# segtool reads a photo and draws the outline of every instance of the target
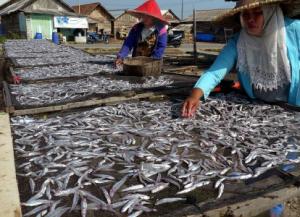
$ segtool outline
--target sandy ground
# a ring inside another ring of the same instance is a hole
[[[300,217],[300,197],[292,199],[285,203],[285,211],[283,217]]]
[[[300,217],[300,197],[296,198],[291,199],[285,203],[284,202],[285,209],[283,214],[282,217]],[[268,211],[264,213],[256,217],[270,217],[270,212]]]
[[[3,94],[2,93],[2,84],[0,84],[0,112],[4,110]]]

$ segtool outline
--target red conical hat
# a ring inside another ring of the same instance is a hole
[[[150,16],[160,21],[165,24],[169,24],[170,23],[166,20],[164,18],[161,13],[160,7],[159,6],[156,1],[157,0],[147,0],[146,2],[137,8],[133,10],[129,10],[126,12],[134,16],[139,17],[142,15],[145,15]]]

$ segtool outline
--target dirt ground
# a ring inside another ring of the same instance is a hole
[[[286,217],[300,217],[300,197],[292,199],[285,203],[285,211],[283,216]]]
[[[0,112],[4,110],[3,94],[2,93],[2,84],[0,84]]]
[[[296,198],[290,199],[290,200],[285,203],[284,202],[284,207],[285,207],[283,215],[280,217],[300,217],[300,197],[298,197]],[[264,213],[256,217],[270,217],[270,212],[268,211]]]

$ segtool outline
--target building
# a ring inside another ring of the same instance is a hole
[[[230,9],[214,9],[210,10],[196,10],[195,18],[196,22],[196,32],[199,33],[204,33],[213,34],[216,38],[216,40],[222,42],[226,41],[226,36],[233,34],[233,30],[234,29],[221,27],[214,24],[213,21],[215,17],[228,11]],[[188,26],[191,28],[189,29],[185,28],[185,34],[187,37],[192,39],[193,33],[193,15],[192,15],[182,21],[179,27]]]
[[[114,20],[115,20],[112,14],[103,6],[99,3],[90,3],[92,4],[87,4],[77,5],[73,6],[74,11],[77,13],[88,17],[88,21],[89,25],[88,31],[93,32],[105,32],[113,35],[114,33]]]
[[[87,18],[82,16],[78,16],[70,6],[61,0],[11,0],[0,7],[0,14],[5,31],[7,35],[14,34],[19,35],[23,38],[31,39],[35,37],[36,33],[42,33],[44,39],[51,39],[54,31],[58,32],[65,36],[69,40],[74,40],[80,31],[83,36],[88,27]]]
[[[161,10],[161,12],[163,16],[170,24],[170,28],[173,28],[180,24],[180,20],[181,21],[179,17],[170,9],[166,10]]]
[[[115,28],[116,38],[121,39],[122,39],[126,38],[131,28],[137,23],[138,23],[138,19],[135,17],[125,12],[122,12],[120,15],[115,18],[114,26]]]
[[[135,17],[125,12],[127,11],[125,9],[122,13],[115,18],[115,31],[117,38],[122,38],[126,37],[133,25],[134,26],[137,22],[138,24],[138,19]],[[170,22],[171,29],[172,28],[176,26],[179,25],[180,21],[180,20],[172,10],[168,9],[169,10],[161,10],[161,12],[164,18]]]
[[[8,2],[10,0],[0,0],[0,6]]]

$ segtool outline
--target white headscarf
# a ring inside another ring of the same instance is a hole
[[[255,89],[267,91],[276,89],[290,83],[291,79],[291,69],[287,54],[286,39],[286,32],[283,12],[279,6],[266,6],[262,8],[265,22],[262,36],[260,37],[252,36],[248,34],[245,28],[243,28],[240,34],[237,46],[238,53],[237,68],[241,73],[249,74],[251,83]],[[243,27],[243,22],[241,17],[242,25]]]

